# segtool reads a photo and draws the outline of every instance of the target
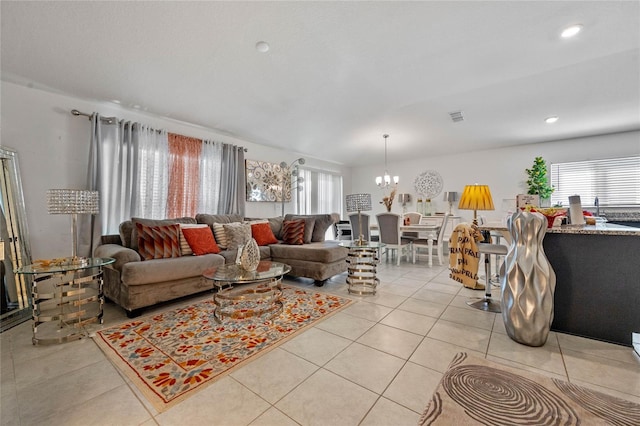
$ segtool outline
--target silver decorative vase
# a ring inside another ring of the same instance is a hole
[[[547,220],[541,213],[516,212],[508,220],[508,226],[511,236],[511,244],[505,260],[505,272],[501,277],[502,297],[501,303],[502,315],[507,333],[516,342],[535,347],[544,345],[548,337],[553,317],[556,276],[543,250],[543,240],[547,227]]]
[[[251,238],[242,248],[242,252],[240,256],[240,267],[247,271],[255,271],[260,261],[260,254],[259,247],[255,239]]]

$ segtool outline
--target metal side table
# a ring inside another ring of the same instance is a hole
[[[380,249],[384,247],[386,244],[374,241],[367,241],[360,245],[357,241],[346,241],[338,244],[343,247],[349,248],[349,252],[346,260],[348,264],[347,275],[348,292],[362,295],[367,294],[375,294],[377,285],[379,284],[379,280],[376,275]]]
[[[31,264],[18,269],[17,274],[29,274],[34,276],[32,284],[33,316],[33,336],[32,341],[34,345],[60,343],[79,339],[89,334],[85,327],[89,324],[103,321],[103,266],[116,262],[114,258],[83,258],[73,261],[69,258]]]

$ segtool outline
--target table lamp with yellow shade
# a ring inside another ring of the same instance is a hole
[[[458,209],[465,210],[474,210],[473,224],[477,226],[478,225],[477,218],[477,210],[495,210],[490,190],[488,185],[481,185],[475,184],[473,185],[466,185],[459,201]]]

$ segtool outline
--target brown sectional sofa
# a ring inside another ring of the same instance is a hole
[[[129,316],[137,316],[142,308],[173,299],[211,289],[212,283],[201,276],[205,269],[231,262],[235,262],[237,250],[224,250],[218,254],[208,254],[200,256],[187,256],[165,259],[142,260],[137,251],[137,234],[132,221],[125,221],[120,226],[120,235],[107,235],[102,237],[102,244],[95,249],[94,256],[115,258],[116,262],[104,269],[104,292],[107,297],[125,309]],[[323,285],[327,279],[346,270],[347,249],[339,246],[337,241],[324,241],[324,233],[339,219],[334,215],[311,215],[301,216],[287,215],[268,219],[274,235],[281,241],[282,221],[300,217],[305,219],[307,228],[313,227],[314,231],[307,236],[311,241],[302,245],[288,245],[281,242],[260,247],[261,259],[281,262],[292,266],[291,275],[297,277],[306,277],[315,280],[316,285]],[[163,221],[154,221],[143,219],[134,219],[150,223],[198,223],[207,224],[213,228],[213,223],[228,223],[249,220],[237,215],[217,215],[199,214],[194,218],[182,218]]]

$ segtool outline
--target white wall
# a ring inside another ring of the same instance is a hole
[[[52,188],[86,188],[86,179],[90,122],[86,117],[76,117],[69,113],[72,108],[87,113],[98,112],[103,115],[140,122],[158,128],[193,137],[207,138],[243,146],[249,149],[244,158],[278,163],[285,161],[290,162],[302,156],[306,158],[309,167],[343,173],[346,188],[350,188],[350,169],[340,165],[311,158],[301,153],[277,149],[233,138],[210,129],[141,112],[124,109],[115,104],[89,101],[22,86],[2,81],[1,86],[1,135],[0,144],[17,150],[21,171],[33,259],[68,256],[71,250],[70,217],[66,215],[48,215],[46,205],[46,190]],[[246,202],[246,213],[247,217],[268,217],[281,215],[281,203]],[[291,212],[292,205],[288,202],[284,212]]]
[[[206,128],[121,108],[114,104],[89,101],[25,87],[7,82],[1,82],[1,144],[17,150],[21,167],[31,244],[34,259],[69,255],[71,245],[70,218],[65,215],[48,215],[46,208],[46,190],[50,188],[85,188],[90,122],[84,117],[75,117],[70,114],[71,109],[142,122],[151,126],[194,137],[209,138],[248,147],[245,158],[278,163],[283,160],[290,162],[301,156],[305,156],[310,167],[341,172],[344,177],[345,194],[364,192],[373,193],[374,214],[384,211],[384,207],[376,202],[382,199],[382,191],[375,186],[374,178],[384,171],[382,157],[379,165],[351,169],[343,166],[307,157],[300,153],[276,149],[233,138]],[[399,192],[415,193],[413,183],[418,174],[426,170],[436,170],[443,176],[445,191],[461,191],[466,184],[481,183],[490,185],[497,211],[485,213],[488,219],[502,219],[501,199],[513,199],[517,193],[525,193],[526,168],[531,167],[535,156],[542,156],[548,163],[617,157],[640,154],[640,131],[529,145],[455,155],[423,158],[405,162],[389,162],[389,172],[400,176]],[[247,202],[246,215],[252,217],[276,216],[280,214],[280,204]],[[433,201],[436,211],[445,211],[449,206],[439,198]],[[400,213],[403,208],[395,201],[392,211]],[[461,215],[468,221],[472,213],[462,210]],[[415,197],[408,209],[415,209]],[[388,155],[393,161],[393,151]],[[286,213],[292,207],[288,203]]]
[[[461,193],[465,185],[477,183],[490,185],[496,211],[478,212],[489,220],[501,220],[504,215],[502,204],[502,199],[515,199],[516,194],[526,193],[526,169],[531,167],[536,156],[543,156],[548,166],[552,163],[622,157],[633,155],[640,155],[640,131],[525,145],[507,148],[435,157],[430,157],[404,162],[389,163],[388,167],[389,173],[401,177],[397,193],[412,193],[412,203],[407,206],[409,212],[416,209],[414,181],[419,174],[427,170],[434,170],[441,174],[444,184],[443,191],[455,191]],[[382,174],[384,167],[382,161],[379,165],[355,168],[352,172],[352,193],[372,193],[375,201],[373,215],[385,211],[384,206],[376,202],[383,198],[383,191],[375,185],[374,177]],[[443,194],[431,201],[438,212],[448,211],[448,203],[442,200]],[[454,202],[454,210],[468,222],[473,218],[473,211],[458,211]],[[395,200],[391,211],[402,214],[402,206]],[[394,157],[392,151],[388,157]]]

